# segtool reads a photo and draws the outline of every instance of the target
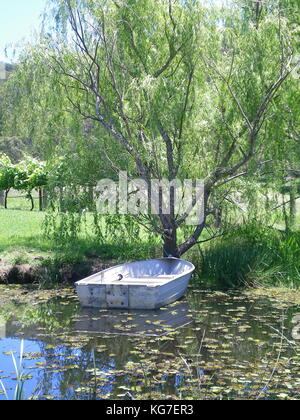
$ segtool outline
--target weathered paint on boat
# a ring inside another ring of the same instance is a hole
[[[116,266],[103,271],[87,278],[76,283],[76,287],[79,299],[83,307],[100,308],[157,309],[174,302],[179,299],[184,295],[195,267],[192,263],[180,259],[172,258],[165,258],[128,263]]]

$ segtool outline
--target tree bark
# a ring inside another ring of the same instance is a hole
[[[163,237],[164,244],[163,247],[163,253],[164,257],[173,257],[178,258],[179,256],[177,246],[177,232],[176,228],[170,228],[172,229],[165,230],[165,233]]]
[[[34,209],[34,200],[31,193],[29,193],[28,196],[30,200],[31,204],[31,208],[30,211],[33,211]]]
[[[42,190],[40,187],[38,191],[39,193],[39,211],[43,211],[43,197]]]
[[[63,187],[59,187],[59,208],[60,212],[65,212],[64,204],[64,200]]]
[[[214,216],[215,220],[214,227],[218,229],[219,228],[222,226],[222,209],[223,208],[219,207],[214,211]]]
[[[89,186],[88,189],[88,198],[89,202],[88,205],[89,211],[93,211],[94,209],[94,190],[93,186]]]
[[[4,206],[5,202],[4,204],[4,191],[0,191],[0,206]]]
[[[283,202],[282,210],[283,214],[283,216],[285,223],[285,231],[287,234],[290,230],[290,218],[286,208],[286,204],[287,203]],[[283,199],[284,201],[284,197],[283,195]]]
[[[5,209],[7,209],[8,194],[9,194],[10,189],[9,189],[5,191],[4,204]]]

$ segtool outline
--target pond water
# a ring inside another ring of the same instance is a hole
[[[254,296],[241,292],[225,292],[190,289],[185,299],[159,311],[151,312],[126,312],[102,310],[82,310],[73,289],[52,292],[29,290],[25,287],[0,287],[0,378],[9,397],[13,398],[16,382],[16,375],[11,351],[15,354],[16,364],[20,363],[20,347],[23,340],[24,347],[23,362],[24,388],[25,398],[42,399],[126,399],[129,392],[135,399],[182,399],[186,398],[203,399],[298,399],[300,395],[300,341],[297,334],[296,315],[300,313],[300,306]],[[0,386],[0,400],[6,397]]]

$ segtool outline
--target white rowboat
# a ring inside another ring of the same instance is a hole
[[[80,302],[83,307],[97,308],[152,309],[157,309],[174,302],[179,299],[184,295],[195,267],[192,263],[182,260],[174,258],[165,258],[128,263],[112,267],[89,277],[76,283],[76,287]]]

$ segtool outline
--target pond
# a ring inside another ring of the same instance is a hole
[[[242,291],[228,292],[190,289],[185,299],[159,311],[143,312],[81,309],[73,289],[42,291],[22,286],[0,286],[0,378],[7,392],[9,398],[13,398],[16,382],[16,375],[11,351],[19,364],[21,342],[24,347],[23,362],[25,399],[37,399],[76,400],[85,399],[126,399],[130,395],[137,399],[298,399],[300,395],[300,341],[297,334],[296,315],[300,313],[300,306],[251,295]],[[6,398],[0,387],[0,400]]]

